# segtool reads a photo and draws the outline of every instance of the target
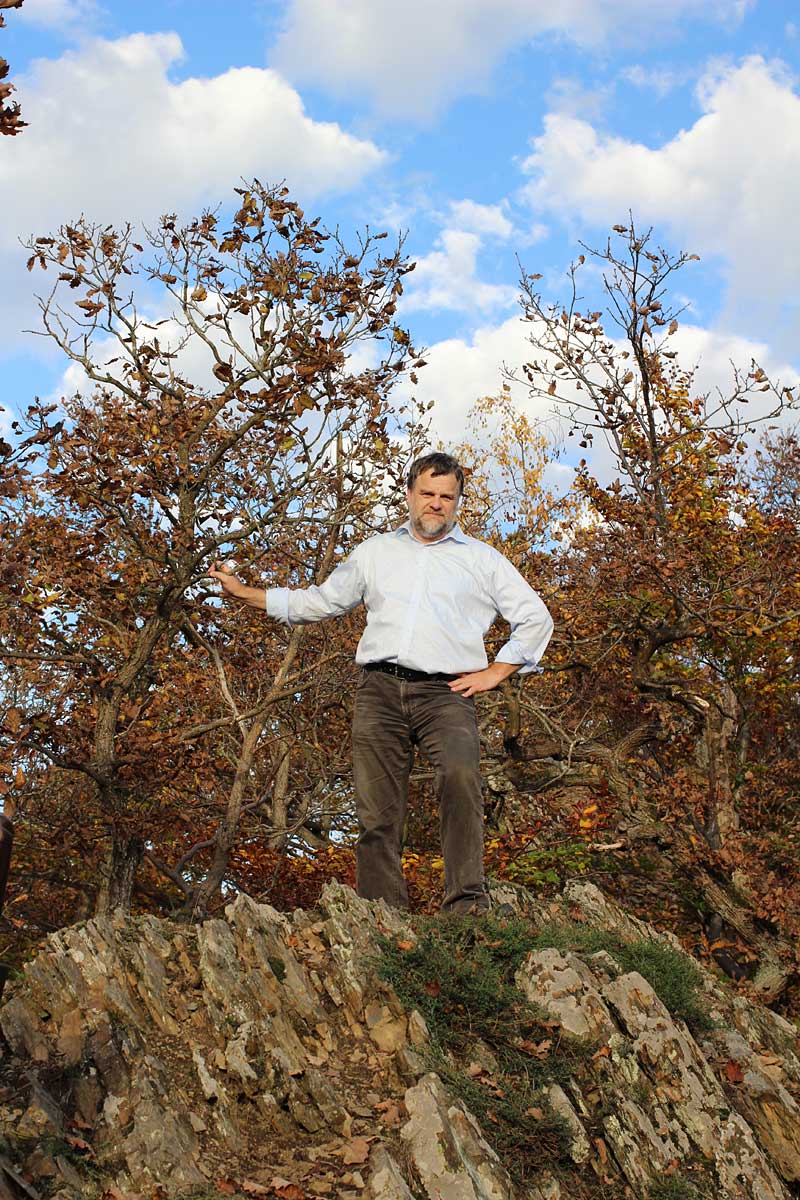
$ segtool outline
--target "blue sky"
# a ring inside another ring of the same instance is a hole
[[[438,401],[437,432],[458,439],[471,403],[499,386],[501,366],[525,361],[525,331],[516,315],[518,256],[528,270],[542,272],[545,293],[556,297],[579,238],[596,244],[629,210],[668,247],[696,252],[702,259],[680,282],[688,308],[678,346],[687,362],[699,362],[702,386],[726,386],[730,359],[745,367],[752,357],[790,383],[800,365],[797,282],[800,277],[800,4],[793,0],[665,0],[658,7],[635,0],[342,0],[165,0],[132,4],[94,0],[26,0],[23,9],[7,11],[0,52],[9,61],[29,128],[0,147],[0,403],[11,410],[70,384],[62,362],[43,341],[21,332],[37,322],[19,237],[46,232],[82,211],[99,221],[146,220],[175,209],[186,216],[226,199],[241,176],[286,181],[307,209],[331,225],[407,230],[407,249],[420,265],[410,280],[404,315],[416,341],[430,348],[420,390]]]

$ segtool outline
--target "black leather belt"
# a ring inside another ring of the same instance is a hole
[[[367,671],[378,671],[403,680],[416,682],[435,681],[451,681],[460,677],[456,674],[436,673],[428,673],[408,668],[392,662],[371,662],[363,665],[363,669]]]

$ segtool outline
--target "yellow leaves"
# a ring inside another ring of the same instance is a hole
[[[293,397],[292,404],[295,412],[297,416],[301,416],[304,411],[310,410],[316,408],[316,403],[306,391]]]

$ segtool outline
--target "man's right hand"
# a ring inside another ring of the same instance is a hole
[[[220,583],[224,594],[236,599],[250,607],[266,612],[266,591],[262,588],[257,588],[246,585],[239,579],[227,565],[214,563],[208,571],[208,575]]]
[[[240,598],[243,591],[247,590],[244,584],[233,572],[226,564],[219,564],[215,562],[209,569],[208,574],[211,577],[219,581],[223,589],[223,592],[235,598]]]

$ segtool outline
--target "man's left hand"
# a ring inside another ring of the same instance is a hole
[[[495,663],[480,671],[467,673],[449,683],[450,690],[467,698],[471,697],[479,693],[492,690],[512,674],[519,670],[519,665],[503,663]]]

